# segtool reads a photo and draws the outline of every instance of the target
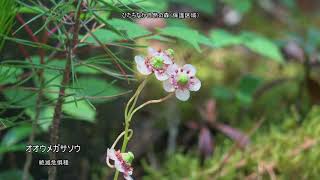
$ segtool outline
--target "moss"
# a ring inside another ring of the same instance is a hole
[[[242,179],[249,176],[254,177],[258,176],[264,179],[269,179],[274,174],[279,179],[317,179],[320,175],[320,166],[319,162],[320,158],[319,144],[320,130],[320,106],[314,106],[307,115],[302,124],[297,124],[293,115],[289,116],[276,125],[270,124],[263,124],[269,126],[268,131],[257,131],[252,138],[252,143],[245,152],[238,151],[232,155],[227,164],[221,170],[219,179]],[[215,173],[224,157],[229,151],[232,144],[229,142],[218,142],[215,151],[214,156],[210,159],[206,161],[205,165],[201,167],[197,156],[188,154],[177,153],[166,160],[160,170],[156,170],[149,167],[145,179],[212,179]],[[260,175],[256,173],[260,171]],[[269,167],[269,173],[267,170]]]

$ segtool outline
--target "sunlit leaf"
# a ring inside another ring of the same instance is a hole
[[[187,42],[191,45],[199,52],[201,52],[198,42],[198,38],[200,37],[198,31],[191,29],[180,27],[167,27],[163,29],[160,29],[160,34],[177,38],[183,40]]]

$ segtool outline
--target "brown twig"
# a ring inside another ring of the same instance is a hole
[[[76,48],[78,41],[78,36],[80,24],[80,18],[81,12],[80,8],[79,8],[75,18],[75,25],[71,28],[73,28],[73,38],[71,41],[67,32],[66,34],[67,37],[66,46],[67,61],[66,63],[62,81],[57,102],[56,103],[53,118],[50,134],[50,144],[53,145],[58,143],[59,137],[59,128],[61,119],[62,111],[62,106],[64,101],[64,97],[66,88],[70,81],[71,65],[75,48]],[[57,170],[56,166],[50,166],[48,172],[48,180],[56,180]],[[50,153],[49,154],[50,160],[56,160],[56,153],[52,152]]]

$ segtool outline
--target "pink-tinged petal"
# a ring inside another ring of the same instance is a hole
[[[137,65],[137,68],[140,73],[144,75],[148,75],[152,73],[153,72],[149,69],[148,68],[145,63],[145,59],[141,56],[135,56],[135,61]]]
[[[167,80],[163,82],[163,87],[166,92],[174,92],[175,90],[174,86],[170,83],[170,80]]]
[[[170,65],[169,65],[166,72],[167,72],[167,74],[171,75],[175,74],[178,69],[179,71],[179,68],[177,64],[172,64]]]
[[[189,90],[192,91],[198,91],[201,87],[201,82],[198,78],[194,78],[193,81],[193,83],[189,85]]]
[[[195,67],[190,64],[186,64],[183,66],[183,70],[186,70],[184,71],[189,72],[188,75],[193,76],[196,74],[196,70]]]
[[[166,64],[173,64],[173,62],[171,58],[167,55],[163,53],[162,52],[162,56],[164,60],[165,65]]]
[[[136,64],[146,63],[145,62],[145,61],[144,57],[139,55],[140,56],[135,56],[135,60]]]
[[[117,158],[115,154],[115,150],[113,149],[107,149],[107,157],[112,160],[116,160]]]
[[[133,178],[132,177],[128,175],[124,175],[124,179],[127,180],[133,180]]]
[[[148,47],[148,54],[152,56],[155,56],[159,54],[158,51],[157,51],[154,49],[150,47]]]
[[[116,169],[120,172],[124,173],[126,171],[123,167],[122,163],[117,159],[114,161],[114,165]]]
[[[189,90],[185,89],[183,90],[177,89],[175,92],[176,97],[180,100],[183,101],[187,101],[189,99],[190,95],[190,94]]]
[[[163,72],[164,73],[160,73],[157,71],[155,71],[155,75],[158,80],[163,81],[168,79],[169,78],[168,74]]]

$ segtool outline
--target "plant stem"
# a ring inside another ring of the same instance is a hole
[[[62,106],[64,102],[65,92],[66,87],[69,83],[70,81],[71,65],[74,53],[74,51],[77,45],[78,41],[78,36],[80,24],[80,15],[81,13],[80,6],[78,6],[76,15],[75,20],[75,24],[73,28],[73,38],[72,40],[68,38],[68,32],[66,32],[67,39],[66,44],[67,61],[66,63],[62,81],[57,102],[55,107],[53,119],[50,134],[50,144],[53,145],[57,144],[59,139],[59,129],[62,112]],[[48,172],[48,180],[55,180],[56,178],[57,170],[56,166],[50,166]],[[56,153],[52,152],[49,153],[50,160],[56,160]],[[77,3],[81,4],[82,0],[81,0]]]
[[[123,143],[121,149],[121,153],[124,153],[126,150],[127,145],[131,137],[131,135],[129,138],[129,129],[131,120],[134,114],[139,110],[149,104],[153,104],[162,102],[166,100],[172,96],[173,94],[171,93],[164,97],[159,99],[154,100],[150,100],[146,102],[135,108],[134,108],[138,98],[146,82],[146,79],[138,88],[136,92],[130,100],[128,101],[127,106],[125,110],[125,131]],[[117,180],[119,175],[119,171],[116,171],[115,175],[114,176],[114,180]],[[129,112],[128,113],[128,109],[130,105],[131,105]],[[132,106],[131,104],[132,100],[133,102]]]

